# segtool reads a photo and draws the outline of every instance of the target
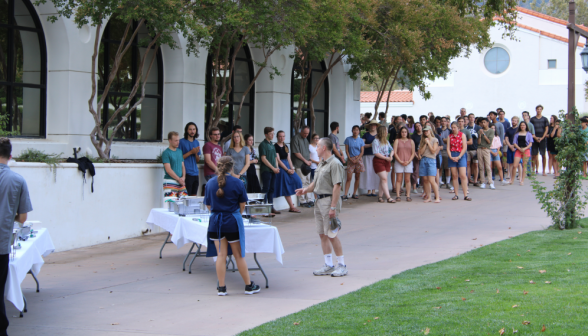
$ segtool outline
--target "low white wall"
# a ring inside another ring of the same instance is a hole
[[[49,230],[57,251],[61,251],[140,236],[148,228],[146,220],[152,207],[162,207],[163,197],[162,181],[163,175],[163,168],[161,164],[107,164],[95,163],[96,173],[94,180],[94,193],[90,192],[92,179],[86,172],[86,183],[83,184],[82,174],[74,163],[62,163],[56,170],[56,179],[48,165],[41,163],[27,163],[11,161],[8,166],[26,179],[34,211],[28,214],[28,220],[41,221],[40,226]],[[281,197],[274,200],[277,209],[287,209],[285,198]],[[203,176],[201,176],[201,186],[203,182]],[[292,199],[296,203],[296,195]]]
[[[163,169],[160,164],[95,164],[96,172],[94,179],[94,193],[91,192],[91,177],[86,173],[86,183],[83,184],[82,174],[74,163],[63,163],[56,170],[56,180],[46,164],[42,163],[25,163],[12,161],[9,165],[11,169],[24,177],[27,182],[33,209],[27,219],[40,221],[42,226],[49,230],[57,251],[61,251],[139,236],[147,227],[145,222],[151,208],[160,206],[162,198],[162,181]]]

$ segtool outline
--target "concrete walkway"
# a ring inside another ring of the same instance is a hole
[[[302,214],[283,213],[275,218],[274,225],[278,226],[285,250],[283,267],[276,261],[274,255],[260,255],[260,260],[270,280],[270,287],[253,296],[243,295],[244,285],[238,273],[229,273],[227,277],[228,297],[216,296],[216,277],[213,260],[201,258],[195,262],[192,275],[182,271],[181,264],[189,246],[178,249],[168,244],[161,260],[157,256],[165,235],[154,235],[53,254],[48,257],[40,275],[41,293],[35,293],[32,278],[28,277],[22,286],[29,303],[29,312],[21,319],[12,304],[7,303],[10,335],[231,335],[352,291],[412,268],[449,258],[481,246],[530,231],[546,228],[550,223],[535,199],[528,181],[526,186],[497,186],[497,190],[471,188],[472,202],[452,201],[447,189],[442,189],[443,202],[439,204],[424,204],[415,196],[412,203],[380,204],[372,196],[346,201],[341,216],[343,228],[340,234],[350,275],[344,278],[314,277],[311,271],[322,265],[323,259],[311,209],[304,209]],[[261,285],[265,282],[260,272],[252,272],[252,280]],[[538,177],[548,183],[552,177]]]

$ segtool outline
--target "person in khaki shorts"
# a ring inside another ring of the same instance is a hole
[[[300,177],[303,187],[308,187],[310,184],[310,174],[304,175],[302,172],[301,167],[305,164],[309,167],[311,166],[309,145],[308,136],[310,132],[309,126],[304,125],[301,130],[300,133],[293,137],[291,143],[292,155],[292,162],[294,166],[296,174]],[[311,194],[305,195],[299,198],[300,206],[309,208],[314,206],[314,198],[312,192]]]
[[[347,275],[347,269],[344,260],[342,245],[337,235],[341,225],[333,230],[331,228],[331,221],[336,218],[340,212],[342,202],[340,197],[341,189],[344,177],[344,170],[342,164],[332,153],[333,147],[332,141],[328,138],[322,138],[319,142],[317,148],[317,154],[322,160],[316,169],[314,181],[307,187],[296,190],[296,195],[300,196],[313,191],[317,196],[314,212],[317,229],[320,239],[325,261],[325,265],[312,273],[317,276],[330,275],[333,277],[338,277]],[[332,250],[334,250],[337,258],[337,266],[333,265]]]
[[[485,181],[486,179],[485,172],[488,176],[487,180],[489,181],[490,189],[495,189],[492,178],[491,162],[490,153],[490,147],[492,143],[493,139],[495,135],[493,130],[489,127],[489,123],[488,119],[484,118],[481,121],[482,130],[481,128],[478,132],[478,147],[477,151],[479,163],[481,188],[483,189],[487,187]]]

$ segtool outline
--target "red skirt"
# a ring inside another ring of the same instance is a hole
[[[389,172],[391,171],[391,162],[375,157],[374,157],[373,161],[373,165],[375,173],[377,174],[384,171]]]

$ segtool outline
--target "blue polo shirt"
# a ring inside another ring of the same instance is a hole
[[[186,170],[186,174],[192,176],[198,176],[199,174],[197,163],[201,151],[199,150],[197,154],[199,156],[192,155],[188,156],[184,161],[185,168]],[[183,155],[195,148],[200,146],[199,141],[195,138],[193,142],[186,139],[180,139],[179,147],[181,150]]]
[[[16,214],[22,214],[30,212],[33,210],[29,196],[28,189],[26,182],[22,176],[14,172],[5,164],[0,164],[0,255],[11,253],[10,242],[12,235],[14,222]]]
[[[218,177],[216,176],[207,182],[206,187],[204,203],[206,205],[211,205],[211,213],[223,213],[221,219],[220,223],[214,222],[211,217],[208,231],[216,232],[218,229],[218,225],[220,224],[222,232],[237,232],[238,229],[236,221],[232,214],[234,212],[239,210],[239,204],[248,201],[246,190],[242,181],[229,175],[226,176],[227,181],[223,189],[224,193],[224,197],[220,198],[216,196],[216,193],[219,188],[218,185]]]

